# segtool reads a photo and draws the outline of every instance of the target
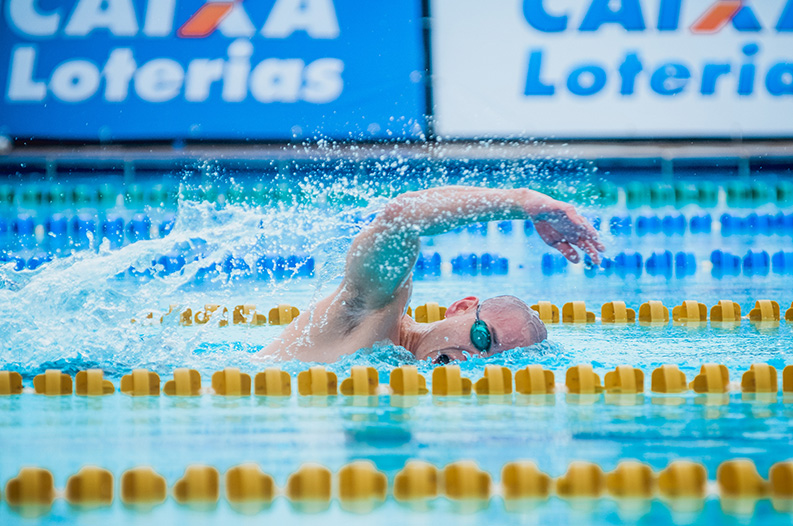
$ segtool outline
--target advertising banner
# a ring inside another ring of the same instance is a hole
[[[702,137],[725,138],[758,137],[793,137],[793,0],[487,0],[432,0],[432,61],[436,131],[440,136],[455,138],[492,137],[625,138],[656,137]]]
[[[339,139],[423,138],[425,123],[424,55],[420,0],[369,2],[346,0],[1,0],[0,66],[0,133],[18,140],[37,139],[108,140],[156,139],[285,140],[321,137]]]

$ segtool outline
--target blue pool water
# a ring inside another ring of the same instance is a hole
[[[657,470],[682,457],[704,463],[713,481],[719,463],[737,457],[751,458],[764,478],[772,464],[793,457],[793,403],[782,396],[756,399],[734,389],[726,400],[687,393],[674,406],[649,393],[649,373],[661,364],[677,364],[690,381],[704,362],[725,363],[734,383],[752,363],[765,362],[780,370],[793,362],[793,330],[789,322],[760,328],[744,320],[739,327],[550,325],[548,343],[461,363],[463,375],[478,380],[488,364],[505,365],[513,371],[534,363],[552,370],[561,384],[567,367],[590,362],[600,376],[622,364],[644,370],[648,391],[634,406],[601,395],[591,404],[582,404],[560,391],[542,405],[527,397],[419,398],[415,406],[401,407],[389,394],[362,400],[341,396],[328,399],[201,396],[197,398],[45,397],[30,393],[0,398],[0,481],[4,483],[26,465],[49,468],[59,489],[84,465],[99,465],[117,475],[136,465],[150,465],[172,485],[191,463],[209,464],[223,471],[242,462],[257,462],[280,486],[304,462],[319,462],[334,471],[352,460],[369,459],[392,480],[408,459],[424,459],[440,467],[457,460],[473,459],[497,481],[504,463],[528,458],[553,477],[563,474],[572,460],[593,461],[609,472],[623,459],[637,459]],[[53,367],[71,375],[86,368],[100,367],[117,388],[122,375],[143,367],[169,378],[177,366],[199,369],[206,386],[213,372],[232,365],[252,374],[274,364],[295,376],[312,363],[255,361],[251,357],[281,331],[279,327],[180,326],[175,315],[154,326],[131,322],[148,314],[219,304],[230,307],[251,302],[266,310],[282,302],[304,309],[339,283],[347,246],[371,214],[407,185],[350,176],[332,180],[305,173],[279,185],[249,174],[231,174],[231,180],[248,189],[262,182],[280,190],[262,203],[229,200],[228,172],[213,182],[216,194],[170,172],[139,178],[140,193],[151,196],[158,184],[181,189],[181,197],[160,201],[135,198],[130,186],[109,176],[62,182],[64,188],[95,187],[112,180],[120,197],[106,201],[26,197],[21,190],[0,212],[10,228],[2,233],[6,262],[0,268],[0,368],[21,371],[29,388],[33,376]],[[423,240],[422,250],[429,260],[437,253],[441,263],[415,278],[412,306],[435,300],[444,306],[466,295],[514,294],[531,303],[545,299],[557,305],[582,299],[598,317],[602,303],[621,299],[634,310],[647,300],[660,300],[670,308],[692,298],[711,306],[726,298],[739,303],[745,316],[758,299],[778,300],[783,312],[791,306],[791,268],[772,264],[773,254],[793,252],[786,218],[793,213],[790,202],[775,197],[787,175],[768,180],[768,200],[752,204],[758,193],[732,191],[717,177],[691,177],[690,182],[717,187],[716,202],[649,202],[634,202],[625,181],[581,169],[559,183],[544,170],[510,173],[505,184],[529,184],[579,201],[583,211],[600,225],[612,267],[559,264],[531,227],[520,222],[469,229]],[[427,510],[412,510],[389,499],[369,514],[347,513],[335,500],[327,511],[312,515],[297,511],[282,497],[256,516],[235,513],[223,499],[212,510],[194,510],[168,501],[146,514],[128,510],[117,501],[112,507],[85,511],[58,499],[49,513],[30,520],[0,501],[0,524],[219,522],[296,521],[303,523],[472,523],[712,524],[790,524],[792,515],[775,512],[768,500],[759,501],[753,515],[724,514],[717,498],[708,499],[699,513],[674,513],[658,499],[634,509],[604,498],[583,508],[554,497],[530,512],[508,512],[496,496],[484,510],[466,513],[440,498]],[[385,384],[393,367],[415,362],[406,351],[391,346],[362,350],[327,367],[343,379],[353,365],[373,365]],[[442,181],[500,184],[504,178],[466,170]],[[100,235],[109,216],[125,225],[116,240]],[[482,268],[482,254],[507,260],[507,269]],[[619,189],[614,203],[597,192],[606,182]],[[53,234],[53,214],[67,221],[67,235]],[[80,217],[95,230],[86,236],[71,227]],[[739,257],[738,265],[724,263],[714,251]],[[433,366],[418,362],[419,371],[430,379]],[[708,231],[691,218],[712,217]],[[465,266],[476,253],[477,267]],[[14,189],[30,187],[12,180]]]

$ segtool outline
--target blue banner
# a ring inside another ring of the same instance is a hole
[[[29,139],[107,140],[186,139],[235,140],[285,140],[317,138],[369,140],[421,138],[426,130],[423,50],[420,0],[378,2],[339,0],[2,0],[2,25],[0,29],[0,56],[5,63],[0,69],[0,133],[21,141]]]
[[[629,138],[793,138],[793,0],[453,0],[432,0],[433,131],[441,138],[533,138],[580,139]]]

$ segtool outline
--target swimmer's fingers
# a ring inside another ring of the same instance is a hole
[[[577,244],[577,246],[590,256],[594,264],[600,264],[601,259],[600,256],[600,251],[594,241],[586,239],[581,239]]]
[[[597,265],[600,261],[599,252],[605,251],[605,247],[599,239],[598,233],[590,223],[586,219],[573,211],[567,218],[570,222],[566,224],[562,222],[558,224],[558,228],[567,239],[590,256]]]
[[[573,263],[576,263],[580,260],[579,255],[573,247],[552,225],[544,221],[536,223],[535,228],[538,233],[545,243],[559,251],[567,259]]]
[[[597,237],[597,233],[585,219],[575,214],[566,221],[562,220],[550,221],[540,221],[536,223],[536,229],[541,238],[549,245],[557,249],[571,262],[576,263],[581,259],[574,247],[578,247],[588,255],[596,265],[601,263],[600,253],[605,248]]]
[[[600,252],[605,252],[605,245],[600,241],[598,232],[594,228],[588,221],[584,220],[585,222],[585,231],[583,236],[586,240],[590,242],[595,249]]]
[[[535,217],[535,223],[547,223],[571,239],[585,238],[594,241],[596,248],[601,251],[605,251],[605,246],[600,242],[598,233],[587,219],[580,215],[573,206],[565,203],[558,203],[557,209],[545,211]]]
[[[573,263],[577,263],[580,261],[580,257],[577,251],[573,247],[572,245],[565,241],[561,241],[552,246],[558,250],[568,260]]]
[[[600,252],[605,251],[605,247],[599,238],[599,234],[588,220],[573,210],[568,217],[571,222],[575,225],[578,232],[579,239],[589,241],[596,250]],[[580,248],[585,249],[580,244],[576,243]]]
[[[600,241],[597,233],[591,225],[584,219],[584,223],[579,226],[579,234],[575,243],[574,244],[587,253],[597,265],[600,261],[600,254],[598,253],[605,251],[605,247],[601,241]]]

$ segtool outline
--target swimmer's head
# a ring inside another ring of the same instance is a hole
[[[547,331],[537,314],[523,301],[513,296],[500,296],[482,301],[472,296],[457,301],[448,307],[445,319],[429,324],[422,328],[421,335],[409,349],[421,360],[429,358],[436,363],[447,363],[453,360],[465,360],[465,354],[488,356],[519,347],[527,347],[547,339]]]

